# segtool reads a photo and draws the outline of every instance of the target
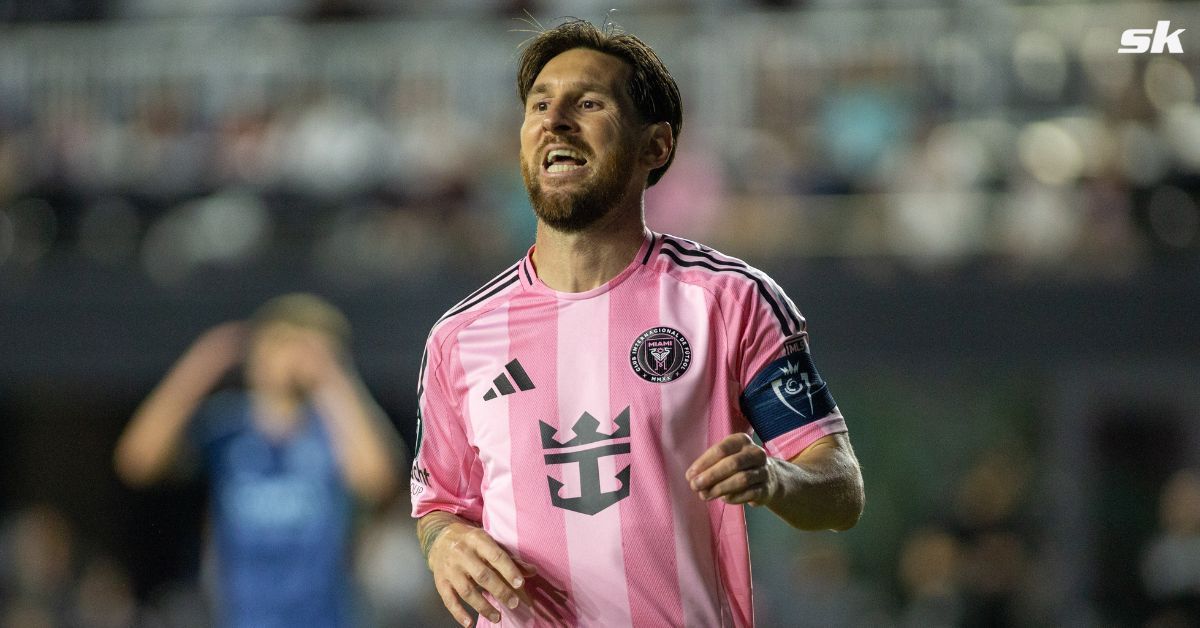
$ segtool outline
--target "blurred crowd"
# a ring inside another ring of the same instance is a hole
[[[478,17],[504,16],[525,11],[537,15],[574,15],[591,18],[623,4],[609,0],[269,0],[73,0],[69,2],[45,2],[41,0],[8,0],[0,5],[0,19],[18,21],[123,19],[202,16],[284,16],[295,19],[336,20],[387,17],[408,17],[432,14]],[[638,3],[642,9],[661,10],[682,10],[702,8],[789,8],[822,3],[805,0],[644,0]]]
[[[1178,469],[1159,490],[1157,525],[1126,541],[1134,547],[1138,564],[1122,566],[1134,574],[1132,589],[1121,591],[1130,612],[1115,613],[1102,603],[1073,609],[1065,583],[1059,580],[1058,551],[1045,533],[1044,509],[1035,500],[1035,461],[1019,451],[1001,448],[983,453],[961,477],[945,509],[928,513],[926,523],[907,529],[895,560],[895,572],[873,577],[855,569],[851,548],[837,537],[820,536],[796,540],[801,546],[790,563],[768,575],[774,585],[760,590],[758,619],[765,625],[812,626],[892,626],[908,628],[956,627],[1137,625],[1152,628],[1192,627],[1200,613],[1200,476],[1195,468]],[[788,531],[779,530],[769,543],[758,545],[763,559],[758,564],[768,566]]]
[[[126,118],[110,117],[101,111],[37,112],[26,126],[12,129],[0,139],[0,180],[7,181],[8,201],[0,225],[9,229],[7,267],[20,271],[62,252],[105,266],[141,268],[153,281],[169,286],[204,264],[231,266],[276,263],[293,255],[311,269],[347,279],[417,273],[462,260],[464,253],[493,254],[510,246],[501,227],[480,219],[493,211],[481,207],[501,191],[484,180],[497,177],[490,149],[464,139],[463,129],[448,118],[423,119],[396,112],[381,120],[354,102],[332,94],[313,95],[292,103],[264,103],[236,107],[211,120],[199,119],[185,93],[154,92]],[[474,240],[474,246],[449,247],[452,234]]]
[[[961,478],[945,510],[928,513],[928,522],[905,532],[892,573],[867,574],[858,569],[842,536],[802,534],[765,524],[770,517],[752,513],[752,548],[756,557],[756,579],[772,583],[757,589],[757,621],[767,626],[893,626],[897,628],[975,626],[1096,625],[1098,617],[1067,616],[1062,584],[1054,580],[1054,548],[1039,534],[1038,508],[1031,498],[1032,461],[1024,454],[1006,448],[985,452]],[[130,567],[88,536],[87,526],[45,503],[6,512],[0,531],[0,625],[30,628],[52,627],[111,628],[133,626],[184,628],[211,625],[206,583],[211,581],[211,563],[192,576],[158,584],[143,595],[137,595]],[[1137,588],[1126,595],[1146,600],[1124,624],[1168,628],[1191,626],[1200,609],[1200,469],[1178,469],[1159,490],[1157,527],[1138,543]],[[362,625],[386,627],[453,625],[434,592],[418,546],[406,499],[401,500],[370,514],[358,530],[354,564]],[[779,560],[780,548],[790,548],[788,560]]]
[[[809,256],[938,269],[992,260],[1008,272],[1047,271],[1052,275],[1126,277],[1151,264],[1195,259],[1200,247],[1200,120],[1193,53],[1144,57],[1116,54],[1122,11],[1106,11],[1107,23],[1079,25],[1080,7],[977,8],[979,25],[944,26],[930,36],[911,27],[928,15],[914,11],[716,12],[679,14],[639,29],[662,48],[683,85],[688,122],[673,173],[647,195],[650,225],[759,258]],[[500,263],[524,251],[533,227],[515,162],[517,102],[511,96],[511,63],[494,51],[510,49],[534,20],[478,19],[467,21],[325,24],[255,21],[226,28],[124,24],[118,27],[29,27],[0,44],[10,63],[0,68],[0,273],[22,275],[54,259],[138,269],[160,285],[170,285],[207,266],[293,265],[352,284],[449,267]],[[882,34],[849,47],[828,26]],[[437,48],[447,36],[461,42],[452,52]],[[715,38],[721,30],[745,36]]]
[[[25,628],[126,628],[133,626],[152,628],[204,628],[213,625],[211,599],[212,565],[209,559],[195,574],[156,584],[139,596],[132,567],[90,538],[86,522],[73,520],[49,504],[38,504],[6,512],[0,525],[0,625]],[[390,507],[372,513],[358,530],[354,561],[359,604],[359,618],[362,626],[413,627],[453,624],[444,614],[423,562],[406,500],[401,499]]]

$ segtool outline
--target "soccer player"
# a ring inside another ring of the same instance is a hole
[[[572,20],[535,36],[521,55],[517,83],[525,114],[520,133],[520,166],[538,222],[535,243],[525,257],[449,310],[431,329],[419,379],[420,426],[412,475],[413,515],[442,602],[459,622],[468,626],[472,607],[484,623],[511,625],[664,626],[751,626],[753,618],[744,504],[765,506],[796,528],[844,530],[855,524],[863,506],[863,487],[842,416],[810,357],[804,319],[772,279],[745,263],[694,242],[648,230],[643,217],[643,190],[658,181],[671,162],[682,120],[678,87],[652,49],[633,36]],[[752,429],[766,446],[760,448],[747,433]]]
[[[312,295],[295,294],[274,298],[259,309],[248,323],[228,323],[215,327],[198,338],[136,412],[114,452],[117,471],[127,483],[140,487],[166,476],[187,449],[199,455],[211,487],[211,523],[217,570],[217,625],[235,627],[349,626],[355,622],[351,605],[350,537],[354,498],[376,503],[395,493],[398,438],[349,365],[346,346],[350,329],[345,317],[330,304]],[[245,356],[246,391],[209,393]]]

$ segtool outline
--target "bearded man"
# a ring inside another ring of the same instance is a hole
[[[525,257],[450,309],[432,328],[420,369],[418,446],[412,473],[413,515],[435,584],[448,611],[466,627],[476,611],[481,625],[751,626],[753,613],[744,505],[764,506],[800,530],[846,529],[856,524],[864,504],[862,478],[839,410],[811,360],[805,320],[776,283],[756,268],[700,244],[647,229],[642,194],[669,168],[683,123],[677,84],[652,49],[635,37],[578,20],[539,33],[523,50],[517,81],[525,116],[521,129],[521,169],[538,222],[535,243]]]

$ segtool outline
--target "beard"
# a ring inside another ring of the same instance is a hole
[[[595,170],[589,179],[578,183],[576,189],[563,189],[549,190],[544,189],[538,176],[542,167],[542,163],[530,164],[522,159],[522,175],[535,215],[546,225],[561,232],[576,233],[584,230],[606,215],[624,200],[633,171],[635,149],[632,142],[623,141],[604,162],[588,162]],[[570,144],[586,153],[583,147]]]

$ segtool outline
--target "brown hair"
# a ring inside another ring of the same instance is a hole
[[[586,48],[617,57],[631,66],[631,76],[626,89],[643,121],[647,123],[666,122],[670,124],[673,139],[677,141],[682,125],[682,108],[680,94],[675,81],[654,51],[637,37],[623,32],[609,22],[603,30],[584,20],[571,19],[556,27],[541,31],[526,44],[519,61],[517,80],[518,95],[524,104],[537,76],[548,62],[557,55],[576,48]],[[649,173],[647,187],[654,186],[674,160],[674,144],[666,163]]]
[[[344,314],[328,301],[308,293],[292,293],[272,298],[255,310],[249,321],[254,333],[273,323],[284,323],[320,332],[345,348],[349,343],[351,334],[351,326]]]

